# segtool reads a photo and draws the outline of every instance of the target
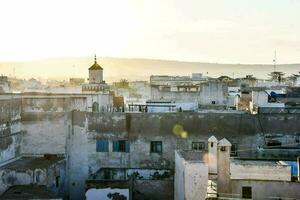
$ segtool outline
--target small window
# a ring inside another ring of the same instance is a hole
[[[280,147],[282,145],[281,141],[273,139],[272,140],[268,140],[266,143],[267,146],[270,147]]]
[[[226,151],[226,147],[225,146],[221,146],[221,150],[220,148],[221,151]]]
[[[151,141],[150,152],[153,153],[162,153],[162,142],[160,141]]]
[[[109,150],[108,144],[108,140],[97,140],[96,143],[96,151],[99,152],[108,152]]]
[[[130,150],[130,148],[129,141],[125,140],[120,140],[116,141],[113,141],[113,152],[129,152]]]
[[[231,151],[230,155],[233,156],[237,156],[237,144],[235,143],[233,143],[231,147]]]
[[[251,199],[252,197],[252,188],[250,187],[242,187],[242,198]]]
[[[60,176],[56,176],[56,188],[58,188],[60,184]]]
[[[205,143],[203,142],[192,142],[192,150],[204,150],[205,148]]]
[[[92,112],[99,112],[99,104],[96,102],[95,101],[92,105]]]
[[[211,149],[213,147],[213,143],[211,141]]]

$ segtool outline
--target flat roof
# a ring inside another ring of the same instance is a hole
[[[192,162],[203,162],[205,161],[205,157],[204,156],[206,155],[207,151],[201,151],[185,150],[177,150],[178,155],[180,155],[185,161]]]
[[[59,200],[62,198],[59,198],[55,195],[46,189],[46,186],[30,185],[17,185],[11,187],[2,194],[2,196],[0,196],[0,199],[4,200],[15,199],[29,200],[30,199],[44,199]]]
[[[275,165],[282,166],[289,166],[285,163],[280,161],[268,160],[260,160],[244,159],[232,158],[231,161],[233,163],[243,165],[259,165],[264,166],[262,165],[271,166],[277,166]]]
[[[0,169],[5,169],[20,170],[24,170],[42,169],[47,168],[54,164],[55,163],[65,159],[64,158],[64,157],[49,156],[49,158],[43,157],[23,157],[17,160],[7,164],[0,167]]]

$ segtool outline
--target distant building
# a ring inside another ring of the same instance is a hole
[[[73,86],[76,86],[84,84],[85,79],[83,78],[70,78],[69,80],[69,84]]]
[[[0,93],[7,93],[11,92],[11,85],[9,81],[8,82],[8,77],[6,76],[1,75],[0,78]]]
[[[82,87],[82,92],[98,92],[107,91],[109,90],[109,86],[107,85],[103,79],[103,69],[97,62],[97,58],[95,54],[94,63],[89,69],[89,83],[87,84],[83,84]]]

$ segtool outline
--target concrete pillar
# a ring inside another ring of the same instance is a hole
[[[208,140],[208,169],[209,177],[207,177],[211,180],[216,180],[217,178],[218,171],[217,170],[217,156],[218,152],[217,151],[218,141],[216,137],[215,136],[211,136]]]
[[[223,197],[224,196],[225,197],[231,194],[230,177],[230,154],[231,144],[227,139],[223,138],[223,139],[219,141],[218,146],[218,157],[217,161],[218,173],[218,179],[217,183],[218,187],[218,192],[219,196]]]

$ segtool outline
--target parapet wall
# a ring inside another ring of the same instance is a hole
[[[207,136],[216,135],[222,137],[227,137],[253,135],[263,133],[271,133],[292,134],[299,133],[300,127],[300,114],[280,114],[254,115],[242,113],[92,113],[74,112],[74,125],[82,125],[85,119],[84,114],[88,120],[88,130],[103,133],[127,133],[129,137],[142,135],[144,136],[173,134],[175,125],[178,125],[186,131],[188,136],[192,136],[203,135]]]

